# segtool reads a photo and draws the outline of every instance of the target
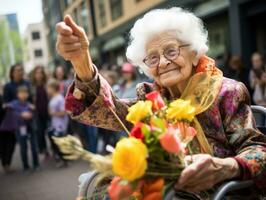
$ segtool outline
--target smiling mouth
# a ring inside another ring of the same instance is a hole
[[[179,69],[175,68],[174,69],[170,69],[162,72],[159,72],[159,76],[160,75],[173,71],[178,70],[179,72]]]

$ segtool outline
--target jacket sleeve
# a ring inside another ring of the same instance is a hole
[[[255,121],[250,106],[250,99],[248,91],[243,83],[237,82],[233,87],[227,90],[224,94],[221,104],[223,112],[223,122],[229,143],[236,153],[235,158],[241,167],[242,171],[242,179],[253,179],[256,185],[260,188],[264,190],[266,189],[266,136],[261,133],[256,127]]]
[[[6,85],[5,83],[3,94],[3,102],[6,103],[10,102],[12,99],[11,88],[9,83],[7,83]]]
[[[108,83],[97,71],[95,66],[95,74],[93,78],[90,82],[83,82],[76,77],[74,81],[70,86],[67,93],[65,98],[66,102],[66,109],[67,111],[73,119],[85,124],[91,125],[99,127],[116,131],[120,131],[124,130],[119,121],[120,120],[126,127],[130,128],[131,124],[125,120],[126,116],[128,112],[128,107],[134,103],[136,99],[131,100],[121,99],[117,98],[114,94],[111,87]],[[75,88],[79,89],[79,90],[85,94],[85,97],[80,100],[74,97],[73,93]],[[119,117],[119,120],[116,118]]]

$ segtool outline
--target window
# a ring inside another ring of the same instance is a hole
[[[110,4],[111,12],[112,20],[115,20],[122,16],[123,12],[122,7],[122,1],[120,0],[110,0]]]
[[[37,57],[42,57],[43,55],[42,49],[38,49],[34,50],[34,55],[37,59]]]
[[[68,7],[72,2],[72,0],[64,0],[65,6],[66,7]]]
[[[88,10],[86,4],[86,3],[84,0],[81,5],[80,10],[81,24],[87,34],[88,32],[88,27],[89,23],[88,16]]]
[[[98,4],[99,16],[100,27],[102,27],[106,26],[107,23],[106,14],[104,1],[105,3],[105,0],[98,0]]]
[[[32,32],[32,39],[35,40],[39,40],[40,38],[40,32],[36,31]]]

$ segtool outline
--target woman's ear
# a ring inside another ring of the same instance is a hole
[[[192,51],[191,58],[193,66],[197,66],[199,59],[197,55],[197,52],[196,51]]]

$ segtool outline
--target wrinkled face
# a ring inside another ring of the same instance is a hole
[[[165,32],[156,36],[149,41],[146,46],[146,52],[147,57],[151,58],[155,55],[160,55],[160,59],[159,63],[157,67],[148,66],[149,68],[149,72],[157,83],[162,86],[167,88],[168,87],[172,87],[188,80],[192,74],[193,65],[197,65],[198,61],[196,57],[196,52],[189,50],[187,44],[177,41],[175,34],[172,32]],[[165,55],[169,55],[168,58],[175,54],[174,50],[171,49],[182,46],[184,47],[179,48],[179,56],[173,56],[174,59],[167,59]]]

